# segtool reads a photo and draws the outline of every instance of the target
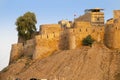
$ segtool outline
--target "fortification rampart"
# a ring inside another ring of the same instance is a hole
[[[114,10],[113,14],[114,12],[114,19],[120,18],[120,10]]]
[[[34,51],[35,45],[35,40],[33,39],[29,39],[31,40],[27,40],[23,47],[23,55],[26,56],[32,56]]]
[[[104,32],[104,27],[97,27],[99,28],[93,27],[89,27],[87,28],[80,28],[79,32],[78,32],[75,34],[76,38],[77,42],[76,40],[77,46],[77,47],[82,46],[82,41],[86,36],[91,35],[93,39],[97,41],[98,42],[103,42]]]
[[[119,39],[120,31],[120,22],[115,19],[113,24],[106,24],[105,29],[105,35],[104,40],[105,38],[104,42],[107,47],[114,49],[120,49],[120,43],[119,45],[120,41],[120,37]]]
[[[61,25],[59,24],[43,24],[45,25],[40,25],[40,26],[39,34],[43,34],[54,33],[62,31],[61,30]]]
[[[12,62],[14,61],[23,55],[24,56],[32,56],[32,59],[40,59],[48,56],[52,54],[54,51],[59,50],[64,50],[80,48],[82,45],[82,40],[88,36],[89,35],[91,35],[94,40],[98,42],[104,42],[105,45],[110,48],[120,49],[120,41],[119,34],[120,36],[120,18],[119,14],[120,12],[119,10],[115,10],[117,11],[114,11],[114,18],[112,18],[107,21],[106,25],[92,25],[91,22],[82,20],[85,16],[77,19],[81,19],[81,21],[77,20],[75,20],[74,24],[71,25],[73,26],[65,27],[64,25],[64,27],[59,24],[45,24],[40,26],[40,30],[38,34],[32,39],[30,40],[24,41],[24,45],[23,43],[20,43],[12,45],[11,54],[10,62]],[[102,13],[102,17],[103,19],[103,15]],[[100,18],[100,15],[99,16]]]
[[[114,49],[120,49],[120,43],[119,45],[120,41],[120,37],[119,39],[120,31],[120,10],[115,10],[114,13],[114,17],[111,19],[107,21],[109,22],[107,22],[105,27],[105,31],[104,44],[108,47]]]
[[[23,52],[23,44],[21,43],[16,43],[18,44],[13,44],[11,50],[10,56],[10,60],[9,64],[10,64],[15,61],[23,55],[22,50]]]
[[[35,49],[33,55],[33,59],[43,58],[51,54],[55,51],[59,49],[59,35],[61,34],[57,33],[53,33],[49,34],[45,34],[39,35],[35,37]]]
[[[24,42],[24,46],[23,43],[21,43],[13,44],[12,46],[10,60],[10,62],[12,62],[16,60],[22,56],[28,56],[33,58],[34,59],[35,59],[49,55],[54,51],[59,49],[59,39],[60,33],[58,32],[55,33],[43,34],[35,36],[35,38],[33,39],[27,40],[25,44]]]
[[[77,27],[77,26],[74,28],[65,30],[61,32],[61,40],[59,40],[63,42],[60,42],[61,46],[60,48],[63,49],[71,49],[80,48],[82,45],[82,41],[86,36],[91,35],[93,39],[97,41],[98,42],[103,42],[104,36],[104,27],[98,27],[100,26],[96,27],[87,26],[85,27]],[[64,47],[63,45],[64,43]]]
[[[74,23],[74,27],[77,28],[81,28],[84,27],[82,28],[90,27],[91,27],[91,26],[90,22],[80,21],[81,22],[77,21],[75,22]]]
[[[55,30],[53,30],[53,28],[51,34],[50,31],[48,31],[51,30],[51,29],[49,29],[50,28],[50,24],[49,27],[48,29],[48,25],[47,27],[46,25],[45,28],[41,28],[42,33],[39,33],[41,34],[34,36],[36,37],[30,40],[27,40],[22,47],[22,48],[21,52],[17,52],[22,54],[19,55],[28,56],[32,56],[33,59],[36,59],[46,57],[49,55],[51,55],[54,51],[59,50],[73,49],[80,48],[82,45],[82,41],[86,36],[91,35],[95,40],[99,42],[102,41],[103,41],[104,31],[104,27],[95,27],[90,25],[90,23],[86,22],[76,22],[74,25],[76,26],[73,28],[66,29],[62,30],[61,28],[57,28],[59,30],[55,31]],[[56,29],[56,26],[54,26],[55,28]],[[14,53],[13,51],[12,53]],[[47,31],[46,29],[47,28]],[[47,32],[49,33],[46,33]]]

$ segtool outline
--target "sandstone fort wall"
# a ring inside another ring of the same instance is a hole
[[[21,43],[16,43],[18,44],[13,44],[11,48],[10,60],[9,64],[15,61],[23,55],[22,50],[23,52],[23,44]]]
[[[119,49],[120,47],[120,43],[119,45],[120,41],[120,37],[119,39],[120,31],[120,24],[119,20],[117,20],[115,19],[113,24],[106,24],[105,29],[105,40],[104,41],[106,46],[113,49]]]
[[[110,20],[107,21],[109,22],[107,22],[105,27],[105,31],[104,44],[108,47],[114,49],[120,49],[120,43],[119,45],[120,41],[120,37],[119,39],[120,31],[120,10],[114,10],[114,18]]]
[[[33,39],[29,40],[27,40],[24,44],[22,43],[13,44],[12,46],[10,59],[10,63],[13,62],[22,56],[28,56],[33,58],[31,59],[40,59],[48,56],[55,52],[53,51],[60,50],[64,50],[80,48],[82,45],[82,40],[88,36],[89,35],[93,36],[92,37],[95,41],[104,43],[107,47],[115,49],[120,49],[120,44],[117,43],[120,43],[120,36],[119,38],[120,32],[120,10],[115,10],[114,13],[114,18],[108,20],[105,26],[103,25],[92,26],[91,23],[83,20],[81,21],[75,21],[72,27],[66,28],[65,26],[63,27],[59,24],[45,24],[40,26],[40,29],[38,35],[36,35]],[[81,16],[80,20],[82,18]]]
[[[46,34],[51,33],[60,32],[61,30],[61,26],[58,24],[43,24],[45,25],[41,25],[40,28],[39,33],[42,34]]]
[[[104,27],[93,27],[95,26],[92,27],[88,24],[89,25],[85,24],[87,25],[83,27],[83,26],[80,27],[78,23],[77,26],[74,27],[76,28],[64,30],[62,33],[62,39],[63,41],[60,43],[65,45],[63,46],[62,44],[61,47],[66,47],[66,49],[73,49],[69,47],[75,46],[74,47],[74,50],[76,48],[80,48],[82,45],[82,41],[85,37],[86,39],[86,36],[91,35],[93,39],[97,41],[98,42],[103,42],[104,36]]]
[[[74,27],[77,28],[82,28],[91,27],[91,26],[90,22],[80,21],[81,22],[76,21],[75,23],[74,21]]]
[[[114,19],[120,18],[120,10],[114,10],[113,14],[114,12]]]
[[[28,40],[26,42],[22,47],[22,48],[21,52],[17,52],[22,54],[19,55],[30,56],[32,56],[33,59],[36,59],[45,57],[52,54],[54,51],[59,50],[64,50],[71,49],[80,48],[82,45],[82,41],[86,36],[91,35],[96,41],[101,42],[103,41],[104,31],[104,27],[92,27],[91,28],[90,23],[86,22],[81,22],[79,23],[75,23],[75,28],[73,28],[62,30],[61,29],[57,27],[56,28],[55,27],[54,25],[54,29],[50,34],[49,29],[50,31],[49,27],[47,30],[42,28],[41,29],[41,30],[43,34],[40,33],[40,35],[36,35],[34,39]],[[57,28],[59,30],[55,31],[56,29]],[[45,28],[47,28],[46,26]],[[14,47],[13,49],[15,49]],[[12,53],[14,53],[13,51]],[[49,33],[46,33],[47,32]]]
[[[82,41],[86,36],[91,35],[93,39],[94,39],[99,42],[103,42],[104,36],[104,26],[96,26],[98,27],[94,26],[91,26],[89,22],[79,22],[75,23],[75,29],[74,30],[76,38],[76,44],[77,42],[76,46],[78,47],[82,46]]]
[[[32,56],[34,51],[35,45],[35,40],[33,39],[29,39],[31,40],[27,40],[23,47],[23,55],[26,56]]]
[[[45,34],[39,35],[35,37],[35,49],[33,55],[33,59],[43,58],[51,54],[55,51],[59,49],[59,35],[61,34],[57,33],[53,33],[49,34]]]

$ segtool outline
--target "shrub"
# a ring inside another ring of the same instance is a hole
[[[86,46],[91,46],[95,40],[90,36],[92,35],[88,35],[87,37],[82,40],[82,44]]]

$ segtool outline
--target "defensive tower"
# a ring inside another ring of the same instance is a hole
[[[104,26],[104,12],[101,11],[104,9],[96,8],[94,9],[87,9],[85,10],[85,14],[77,18],[76,18],[74,22],[63,20],[58,22],[58,24],[45,24],[40,26],[40,29],[35,36],[31,39],[20,43],[14,44],[12,46],[10,59],[10,63],[14,62],[22,56],[27,56],[32,58],[30,59],[41,59],[50,55],[56,51],[58,50],[75,49],[80,48],[82,45],[82,40],[88,36],[89,35],[97,42],[104,43],[107,47],[115,49],[120,49],[120,41],[119,34],[120,36],[120,10],[115,10],[114,13],[114,17],[108,20],[106,24]]]
[[[85,10],[85,14],[84,15],[79,17],[74,20],[77,21],[83,21],[90,22],[92,26],[103,26],[104,24],[104,12],[101,12],[105,9],[96,8],[94,9],[87,9]]]

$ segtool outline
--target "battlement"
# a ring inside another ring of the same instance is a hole
[[[59,37],[60,33],[59,32],[55,32],[55,33],[43,34],[35,36],[35,39],[38,38],[42,40],[49,40],[54,39]]]
[[[108,47],[114,49],[120,49],[120,44],[117,43],[120,43],[120,38],[118,37],[120,34],[120,10],[114,10],[113,14],[114,12],[114,17],[108,20],[105,26],[105,31],[104,44]]]
[[[62,50],[71,49],[80,48],[81,45],[82,47],[82,41],[87,35],[91,35],[95,40],[99,42],[102,41],[103,41],[104,31],[104,27],[99,27],[91,26],[89,22],[75,22],[74,26],[76,27],[72,28],[71,28],[63,30],[59,29],[60,30],[62,31],[56,32],[51,32],[50,34],[50,32],[37,35],[32,39],[26,41],[26,43],[23,43],[25,44],[21,46],[22,48],[21,52],[18,52],[22,54],[21,55],[27,56],[31,56],[33,60],[34,59],[38,59],[39,57],[39,59],[47,56],[52,54],[54,51],[58,50]],[[15,49],[13,46],[13,50]],[[13,51],[12,53],[14,53]],[[18,44],[19,46],[19,43]]]
[[[40,28],[39,33],[42,34],[46,34],[51,33],[60,32],[61,30],[61,25],[59,24],[43,24],[45,25],[40,25]]]
[[[99,10],[101,9],[97,9],[90,12],[86,12],[82,17],[81,15],[78,19],[77,17],[74,22],[64,21],[65,20],[59,21],[59,24],[46,24],[40,25],[40,29],[38,34],[32,39],[28,40],[23,44],[24,43],[19,43],[12,45],[10,61],[10,63],[15,61],[17,59],[21,57],[21,56],[25,56],[30,57],[33,59],[41,59],[50,55],[55,51],[60,50],[76,49],[81,47],[82,45],[82,40],[87,37],[85,36],[91,35],[93,39],[97,42],[101,42],[105,44],[107,47],[115,49],[120,49],[120,44],[117,43],[120,43],[120,38],[118,37],[120,34],[120,25],[119,10],[115,10],[114,13],[114,18],[109,19],[104,26],[104,13]],[[68,24],[70,25],[65,25]],[[94,23],[95,21],[95,25]],[[100,19],[97,19],[98,18]]]

